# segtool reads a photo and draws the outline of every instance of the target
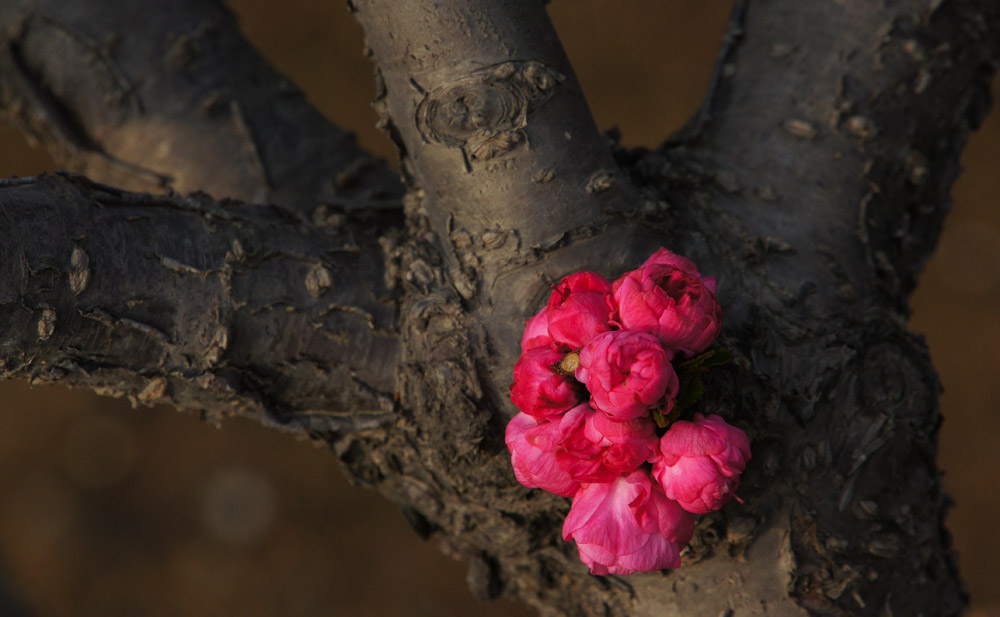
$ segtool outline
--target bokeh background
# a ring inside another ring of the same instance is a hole
[[[439,553],[435,541],[421,542],[395,508],[375,494],[348,485],[329,453],[244,421],[228,420],[218,429],[168,408],[131,408],[123,402],[59,388],[0,382],[0,584],[19,602],[23,614],[41,617],[145,615],[342,616],[396,615],[407,617],[531,615],[527,608],[503,600],[479,605],[465,588],[464,567]],[[963,160],[966,170],[953,191],[955,204],[936,253],[913,300],[912,329],[925,334],[944,386],[940,463],[955,505],[948,519],[976,616],[1000,615],[1000,588],[994,581],[1000,537],[996,524],[1000,509],[1000,367],[994,356],[1000,348],[1000,114],[994,112],[970,143]],[[730,0],[556,0],[548,6],[601,128],[620,127],[625,144],[653,146],[683,124],[702,99],[729,10]],[[362,145],[390,160],[395,157],[387,140],[374,129],[372,69],[362,55],[362,33],[342,3],[325,0],[229,0],[250,39],[335,123],[355,130]],[[55,169],[45,152],[31,148],[10,127],[0,126],[0,178]]]

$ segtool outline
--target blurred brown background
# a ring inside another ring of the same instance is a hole
[[[243,421],[227,421],[220,430],[169,409],[132,409],[122,402],[57,388],[0,382],[0,585],[10,588],[29,614],[39,616],[199,615],[284,616],[328,615],[365,616],[529,615],[527,608],[504,601],[478,605],[465,588],[463,567],[438,553],[434,540],[421,543],[395,508],[374,494],[348,486],[328,453]],[[1000,114],[994,113],[971,142],[964,159],[966,170],[954,191],[955,204],[939,248],[914,299],[913,329],[925,333],[944,385],[941,463],[955,505],[949,520],[976,615],[1000,615],[1000,587],[992,583],[1000,539],[995,523],[1000,510],[1000,369],[993,356],[1000,347],[1000,181]],[[653,146],[682,124],[701,101],[729,9],[730,0],[630,0],[555,0],[549,7],[602,129],[618,124],[627,144]],[[324,0],[230,0],[248,35],[336,123],[356,130],[361,144],[387,158],[395,157],[387,140],[373,128],[371,68],[361,54],[362,34],[341,3]],[[19,134],[0,126],[0,176],[27,175],[54,168],[44,152],[29,149]]]

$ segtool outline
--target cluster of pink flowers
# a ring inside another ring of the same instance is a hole
[[[547,305],[529,321],[522,339],[522,354],[515,367],[511,398],[521,411],[508,423],[506,439],[516,477],[524,485],[574,499],[563,528],[563,539],[576,541],[581,559],[593,574],[619,574],[679,567],[680,553],[693,534],[694,514],[712,512],[732,499],[750,454],[749,438],[717,415],[670,422],[681,385],[673,363],[688,362],[706,350],[720,332],[722,318],[714,277],[702,277],[691,261],[662,248],[637,269],[627,273],[612,284],[598,274],[582,271],[566,277],[555,287]]]

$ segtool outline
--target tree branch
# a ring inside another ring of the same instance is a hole
[[[328,208],[323,225],[311,226],[296,213],[276,207],[213,202],[203,195],[185,198],[131,194],[76,178],[43,177],[7,182],[0,190],[0,217],[5,231],[0,256],[0,321],[5,324],[0,343],[0,376],[86,387],[146,404],[158,402],[220,414],[242,413],[262,421],[314,429],[363,428],[391,420],[400,348],[395,326],[396,300],[386,284],[379,240],[401,222],[394,215],[363,209]],[[365,412],[351,417],[331,412]]]
[[[659,238],[627,224],[627,218],[641,207],[643,199],[612,158],[608,140],[599,133],[542,3],[532,0],[508,2],[411,0],[387,3],[382,0],[358,0],[350,3],[363,26],[376,68],[379,91],[376,102],[384,127],[400,149],[405,175],[416,190],[410,212],[428,218],[430,224],[410,230],[416,239],[431,231],[436,236],[421,249],[425,261],[443,264],[443,282],[456,302],[475,313],[473,344],[483,359],[483,386],[506,416],[514,414],[506,393],[524,321],[533,314],[552,283],[574,270],[592,269],[613,277],[659,247]]]
[[[130,190],[158,192],[166,187],[185,193],[197,190],[246,201],[281,203],[311,213],[316,204],[398,199],[402,190],[395,173],[357,146],[352,135],[333,126],[308,104],[300,90],[275,71],[240,35],[235,18],[219,3],[191,0],[137,3],[124,0],[97,0],[83,4],[69,0],[18,0],[0,5],[0,105],[23,129],[45,144],[62,165],[101,181]]]
[[[590,238],[572,237],[464,295],[443,280],[434,303],[423,302],[417,295],[407,298],[405,316],[432,306],[433,321],[403,319],[408,358],[403,400],[407,408],[404,439],[362,445],[347,464],[420,512],[424,529],[441,529],[449,547],[471,563],[473,587],[483,596],[512,592],[537,606],[570,614],[952,614],[961,609],[961,589],[942,524],[948,499],[941,492],[934,456],[939,418],[937,381],[922,343],[904,329],[898,304],[902,286],[886,285],[888,268],[902,281],[914,265],[888,260],[885,267],[870,247],[898,241],[894,228],[872,228],[858,211],[873,182],[884,190],[915,179],[899,173],[899,138],[890,134],[883,157],[894,154],[897,167],[866,171],[865,163],[880,151],[861,152],[862,134],[840,133],[847,124],[855,133],[865,120],[849,120],[857,113],[837,107],[841,73],[833,74],[837,57],[860,63],[881,49],[884,35],[913,21],[914,6],[849,3],[844,16],[829,18],[800,3],[749,4],[745,36],[726,79],[745,78],[742,91],[722,83],[705,133],[656,153],[622,153],[619,159],[672,206],[634,209]],[[652,241],[693,257],[705,272],[718,276],[727,319],[722,344],[736,351],[734,365],[712,376],[703,405],[750,430],[756,457],[744,477],[741,496],[747,504],[702,517],[682,569],[668,574],[631,575],[627,580],[587,577],[556,532],[565,503],[518,491],[508,470],[499,425],[511,413],[500,386],[510,376],[499,369],[516,341],[521,318],[535,309],[547,274],[590,268],[614,277],[623,262],[635,266],[642,259],[627,254],[622,245],[645,251]],[[970,122],[967,92],[981,87],[994,52],[966,55],[980,38],[972,6],[936,4],[935,15],[946,17],[938,39],[955,45],[940,53],[957,55],[954,87],[946,109],[958,109],[951,122],[938,123],[936,138],[947,138],[945,170],[952,166]],[[450,33],[439,46],[402,45],[394,54],[382,54],[373,42],[376,60],[390,64],[412,49],[423,49],[444,66],[455,50]],[[792,70],[771,67],[787,50],[770,44],[777,32],[796,37],[799,52],[809,58]],[[420,118],[419,103],[393,106],[393,84],[404,78],[387,79],[389,113],[397,124]],[[915,240],[906,255],[924,255],[933,240],[915,223]],[[930,111],[919,105],[913,122],[908,115],[893,121],[917,129]],[[421,173],[434,182],[435,166],[420,172],[418,160],[410,173],[422,183]],[[469,205],[441,211],[474,220]],[[450,193],[427,190],[426,201],[446,202]],[[928,195],[943,195],[948,188],[929,178]],[[908,208],[904,193],[890,194],[896,211]],[[436,230],[454,243],[448,220],[436,222]],[[743,52],[750,40],[762,39],[762,54]],[[888,62],[885,73],[892,85],[903,71]],[[845,118],[821,125],[827,113],[853,112]],[[407,150],[436,147],[402,137]],[[393,23],[376,26],[406,40],[405,30],[392,30]],[[884,99],[886,119],[902,110]]]
[[[834,258],[846,274],[838,279],[813,280],[833,312],[842,310],[836,296],[865,299],[884,294],[900,312],[906,312],[906,299],[934,245],[950,200],[947,194],[959,171],[958,158],[969,132],[979,124],[988,108],[990,79],[1000,55],[996,34],[1000,29],[996,3],[963,1],[925,3],[911,0],[886,7],[876,3],[850,2],[835,6],[792,2],[748,3],[735,13],[727,38],[732,50],[723,60],[720,83],[706,103],[711,121],[681,142],[675,156],[694,157],[716,172],[717,185],[727,194],[718,205],[748,228],[796,251],[801,274]]]
[[[753,431],[755,459],[740,491],[747,503],[738,512],[756,523],[754,547],[775,530],[789,540],[782,568],[794,606],[781,602],[767,611],[804,609],[816,614],[957,614],[964,602],[943,520],[947,504],[935,465],[938,383],[921,340],[905,330],[906,297],[936,239],[966,136],[985,114],[984,95],[997,60],[997,6],[991,3],[844,3],[750,2],[729,32],[737,43],[724,60],[708,119],[655,153],[629,154],[639,180],[657,185],[675,206],[660,223],[679,232],[676,247],[719,278],[728,342],[741,356],[731,378],[712,385],[714,404],[746,418]],[[666,596],[662,602],[687,615],[729,610],[757,615],[714,569],[729,566],[718,544],[713,559],[686,570],[685,577],[697,583],[700,597]],[[655,587],[636,594],[655,599]]]
[[[921,343],[902,326],[899,299],[930,243],[939,205],[911,215],[912,245],[897,239],[893,225],[914,202],[943,196],[966,130],[978,118],[973,96],[997,51],[985,43],[981,23],[994,30],[995,16],[968,3],[899,4],[841,3],[839,9],[778,1],[747,5],[745,38],[725,60],[709,120],[695,136],[654,153],[618,153],[629,172],[662,201],[649,208],[609,161],[538,3],[438,2],[427,20],[417,0],[382,9],[381,0],[355,2],[384,81],[383,111],[416,192],[406,201],[408,234],[394,238],[352,222],[359,213],[335,208],[318,220],[342,222],[334,238],[279,209],[219,206],[200,199],[130,197],[105,187],[42,178],[37,184],[75,204],[62,222],[31,194],[35,182],[11,186],[0,202],[16,240],[2,248],[0,308],[15,337],[0,347],[6,373],[111,387],[110,393],[296,418],[328,442],[356,479],[375,486],[405,508],[422,534],[440,532],[447,550],[469,561],[471,586],[478,596],[517,595],[552,615],[654,615],[949,614],[961,608],[961,592],[941,523],[946,504],[935,470],[937,382]],[[571,546],[558,537],[567,502],[516,485],[501,436],[512,409],[505,395],[522,319],[536,309],[548,282],[574,270],[595,269],[612,278],[662,243],[695,259],[704,272],[718,276],[727,319],[722,343],[734,351],[734,363],[709,375],[702,411],[721,412],[751,433],[755,454],[739,492],[746,503],[701,518],[682,570],[621,577],[588,577]],[[932,105],[899,116],[912,88],[909,39],[939,55],[928,73],[948,84],[940,93],[950,118],[931,127]],[[348,397],[341,407],[374,412],[350,423],[371,429],[354,433],[307,423],[329,415],[300,413]],[[905,136],[943,170],[914,174]],[[373,298],[350,292],[383,277],[378,241],[386,258],[388,281]],[[353,244],[362,249],[343,263],[325,252]],[[872,126],[886,140],[882,147],[863,134]],[[851,79],[835,69],[846,60]],[[886,195],[885,211],[870,208]]]
[[[567,231],[602,223],[602,209],[634,194],[631,190],[606,191],[622,179],[596,126],[542,4],[534,0],[503,2],[353,0],[351,4],[362,25],[378,71],[380,93],[376,102],[387,131],[400,149],[409,179],[424,191],[427,211],[442,239],[452,233],[477,235],[490,231],[516,231],[524,251],[555,246]]]

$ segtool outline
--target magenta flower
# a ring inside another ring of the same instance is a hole
[[[685,257],[679,255],[661,247],[643,263],[640,267],[656,264],[671,266],[686,272],[693,272],[697,277],[698,273],[697,268],[693,262]],[[705,277],[712,280],[712,291],[715,291],[714,282],[714,277]]]
[[[576,541],[580,557],[594,575],[625,574],[680,566],[680,552],[692,537],[695,514],[716,510],[733,497],[750,454],[748,436],[716,416],[695,415],[694,422],[676,421],[659,437],[657,423],[668,427],[679,391],[679,380],[670,361],[703,352],[720,333],[722,318],[713,277],[702,277],[692,261],[661,248],[637,270],[625,274],[613,285],[595,272],[576,272],[554,285],[548,304],[526,323],[510,398],[522,410],[508,424],[505,437],[516,478],[524,486],[574,498],[563,528],[563,538]],[[705,360],[685,367],[704,369],[714,364]]]
[[[614,421],[625,421],[648,416],[649,408],[661,402],[666,394],[669,404],[678,394],[679,382],[670,362],[670,358],[658,340],[653,336],[644,332],[624,331],[611,331],[598,335],[582,349],[579,360],[580,364],[575,373],[577,379],[586,385],[591,395],[591,404]]]
[[[660,440],[661,458],[653,464],[653,474],[668,497],[676,501],[687,511],[700,514],[718,510],[733,497],[740,481],[740,476],[751,456],[749,439],[743,431],[728,424],[719,415],[712,415],[706,418],[701,414],[695,414],[694,422],[678,421],[673,424]]]
[[[658,440],[652,420],[647,417],[624,422],[614,422],[601,413],[592,409],[589,404],[582,404],[568,411],[560,421],[560,442],[555,454],[559,466],[578,482],[609,482],[623,473],[634,471],[642,464],[658,455]]]
[[[573,350],[579,350],[598,334],[610,329],[609,320],[611,313],[611,284],[600,275],[592,272],[577,272],[566,277],[554,288],[547,306],[548,333],[555,342],[566,345]]]
[[[555,418],[584,400],[585,396],[579,383],[570,375],[563,374],[554,368],[563,360],[565,355],[556,351],[550,346],[542,346],[530,349],[522,354],[514,368],[514,382],[511,387],[511,400],[522,412],[541,419]]]
[[[569,474],[558,465],[554,454],[559,442],[559,422],[539,421],[523,413],[518,413],[506,426],[505,441],[511,454],[511,459],[516,478],[525,487],[542,489],[560,496],[571,497],[576,493],[580,485],[571,478]]]
[[[589,566],[591,574],[628,574],[639,571],[649,571],[680,566],[680,551],[690,540],[693,533],[693,516],[663,494],[645,471],[635,471],[606,483],[583,484],[575,497],[563,527],[563,539],[576,541],[581,560]]]
[[[716,285],[714,277],[702,277],[690,261],[662,249],[641,267],[624,275],[613,284],[613,298],[615,310],[612,320],[624,329],[648,332],[656,336],[667,349],[693,356],[705,350],[720,333],[722,320],[722,312],[715,295]]]
[[[523,335],[521,344],[522,352],[536,347],[552,344],[552,339],[548,331],[548,313],[546,307],[528,321]]]

